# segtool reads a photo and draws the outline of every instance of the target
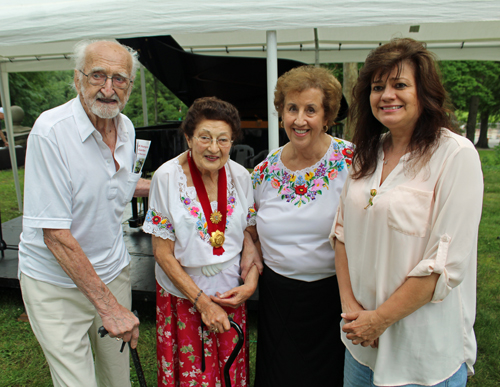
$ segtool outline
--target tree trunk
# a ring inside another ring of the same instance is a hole
[[[480,115],[480,135],[478,141],[475,146],[478,148],[489,148],[488,143],[488,136],[487,138],[488,129],[489,111],[482,111]]]
[[[358,66],[356,62],[351,63],[343,63],[343,93],[346,99],[348,104],[350,105],[352,101],[352,91],[357,80],[358,76]],[[344,126],[343,139],[351,140],[353,136],[353,131],[354,129],[351,124],[349,118],[347,118]]]
[[[469,109],[469,113],[468,117],[466,135],[469,140],[474,144],[475,130],[477,120],[477,116],[479,103],[479,96],[475,95],[473,95],[470,102]]]

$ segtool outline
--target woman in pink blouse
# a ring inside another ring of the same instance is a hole
[[[274,104],[281,118],[281,123],[290,141],[284,146],[274,150],[254,170],[252,177],[257,214],[257,228],[265,267],[259,282],[259,319],[256,376],[255,385],[259,387],[322,386],[342,386],[344,347],[339,338],[340,302],[334,264],[335,254],[329,243],[328,237],[335,214],[340,194],[351,164],[352,148],[349,142],[330,136],[326,132],[337,116],[342,95],[340,82],[326,69],[304,66],[289,71],[279,78],[276,87]]]
[[[373,51],[367,58],[355,87],[351,114],[356,124],[353,141],[356,145],[352,174],[345,184],[331,238],[336,242],[336,266],[343,311],[342,339],[347,348],[344,377],[344,387],[391,386],[466,386],[467,374],[472,374],[476,355],[476,343],[473,328],[475,308],[477,241],[482,202],[483,184],[479,157],[472,143],[463,137],[452,132],[451,112],[446,108],[447,98],[438,74],[433,56],[423,44],[410,39],[395,39]]]

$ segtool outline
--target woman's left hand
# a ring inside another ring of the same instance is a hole
[[[217,291],[216,296],[211,296],[212,301],[222,306],[228,307],[237,308],[241,305],[253,294],[254,290],[249,289],[248,285],[241,285],[221,294]]]
[[[376,311],[369,311],[366,310],[357,312],[344,313],[340,316],[346,320],[352,321],[343,325],[342,330],[347,333],[346,337],[355,345],[361,344],[365,346],[374,344],[376,341],[388,327],[389,325],[383,317]]]
[[[259,273],[256,266],[253,266],[250,270],[244,284],[229,290],[221,294],[217,291],[216,296],[210,296],[212,301],[222,306],[228,307],[237,308],[241,305],[255,292],[258,282]]]

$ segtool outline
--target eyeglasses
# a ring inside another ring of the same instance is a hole
[[[202,136],[198,137],[194,136],[192,137],[196,139],[203,145],[211,145],[214,140],[221,149],[230,147],[233,142],[234,141],[227,138],[223,137],[215,139],[212,138],[207,136]]]
[[[113,87],[120,89],[127,89],[133,81],[126,77],[119,75],[108,76],[108,75],[101,71],[96,71],[86,74],[81,70],[79,70],[83,75],[87,77],[90,84],[94,86],[104,86],[107,80],[111,78]]]

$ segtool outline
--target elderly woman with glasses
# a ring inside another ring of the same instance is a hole
[[[253,266],[243,282],[240,276],[240,261],[243,245],[247,251],[255,252],[252,237],[255,226],[252,188],[248,170],[229,159],[231,144],[240,134],[240,119],[235,106],[213,97],[197,99],[189,110],[181,127],[190,149],[162,165],[154,174],[151,186],[149,209],[143,229],[152,235],[153,250],[156,261],[157,299],[157,341],[158,385],[224,386],[223,369],[237,339],[237,333],[230,329],[229,316],[246,331],[246,311],[245,302],[255,291],[259,276],[257,267]],[[234,362],[230,373],[232,385],[242,386],[248,383],[248,352],[245,345]]]

